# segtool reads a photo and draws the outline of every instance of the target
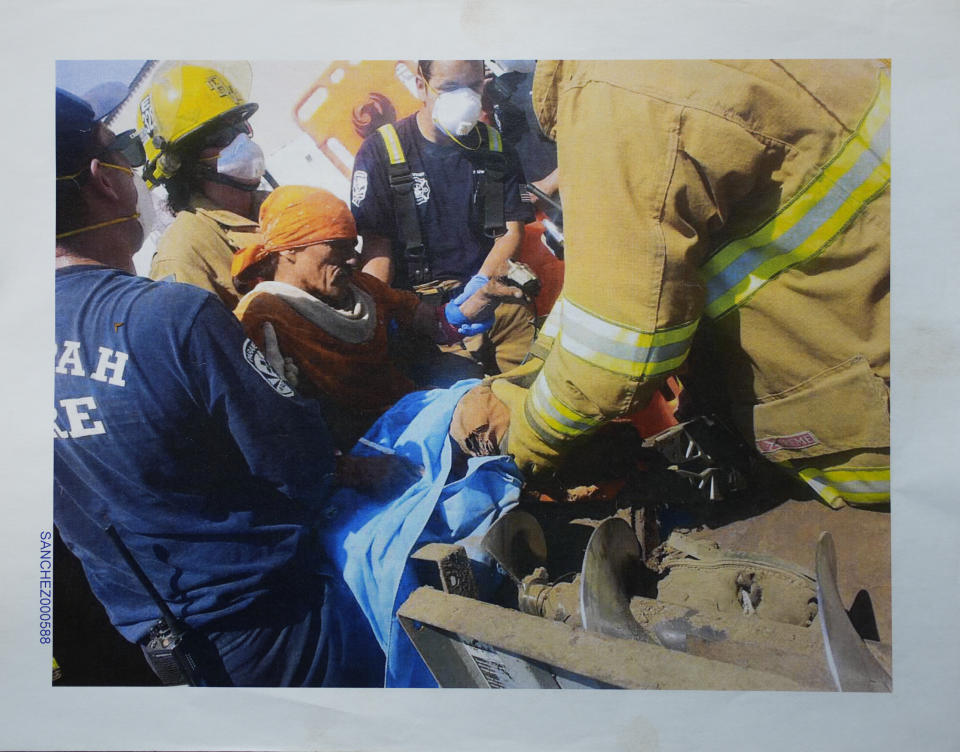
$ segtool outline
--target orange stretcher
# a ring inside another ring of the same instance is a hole
[[[349,61],[339,60],[332,62],[294,105],[293,115],[300,128],[309,135],[328,159],[349,179],[352,171],[352,160],[365,137],[383,123],[396,121],[416,111],[421,104],[415,95],[415,61],[382,60],[364,61]]]

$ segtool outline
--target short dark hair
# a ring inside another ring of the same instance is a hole
[[[270,253],[269,255],[244,270],[240,275],[233,277],[233,283],[236,288],[241,294],[245,294],[249,292],[261,281],[272,281],[275,276],[280,256],[276,253]]]
[[[431,75],[433,63],[437,61],[433,60],[418,60],[418,70],[424,79],[429,81]],[[483,60],[469,60],[468,62],[476,63],[484,66]]]

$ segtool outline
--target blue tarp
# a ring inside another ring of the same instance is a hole
[[[454,448],[447,432],[458,400],[479,381],[460,381],[451,388],[412,393],[403,398],[375,424],[350,454],[368,457],[382,452],[396,453],[424,470],[420,478],[412,478],[406,487],[391,490],[375,498],[345,488],[337,492],[331,501],[341,512],[335,529],[328,535],[327,546],[386,655],[385,687],[433,687],[437,685],[394,616],[398,608],[420,583],[408,557],[421,546],[433,542],[453,543],[469,536],[482,535],[497,518],[516,504],[522,482],[513,460],[503,455],[469,459],[464,476],[451,481],[450,474]]]

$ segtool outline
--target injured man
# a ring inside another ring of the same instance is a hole
[[[496,306],[502,302],[524,300],[523,290],[495,277],[476,289],[468,289],[445,306],[422,301],[415,293],[391,288],[374,277],[355,270],[357,232],[348,205],[326,190],[303,186],[284,186],[274,191],[260,209],[261,242],[243,249],[234,258],[232,270],[238,290],[246,293],[235,310],[248,336],[262,348],[273,365],[302,395],[318,399],[339,447],[346,452],[386,408],[416,388],[450,385],[467,374],[462,366],[467,360],[455,357],[445,359],[433,344],[450,344],[491,327]],[[432,344],[416,356],[430,363],[407,363],[390,344],[407,335]],[[406,374],[413,372],[428,374],[416,384]]]
[[[386,657],[385,685],[396,687],[436,686],[434,680],[395,619],[397,608],[421,582],[409,556],[421,546],[429,542],[461,543],[478,563],[481,585],[485,569],[494,588],[497,575],[475,544],[493,522],[518,502],[522,481],[513,462],[496,449],[509,413],[477,379],[454,380],[441,362],[432,384],[418,384],[407,377],[388,345],[399,330],[411,330],[435,343],[450,343],[491,326],[496,305],[505,300],[523,300],[524,292],[497,277],[439,307],[420,300],[415,293],[393,289],[371,276],[354,271],[356,229],[349,208],[333,194],[318,188],[288,186],[275,189],[260,211],[261,241],[240,251],[234,258],[233,272],[238,289],[245,294],[235,311],[247,334],[302,395],[317,398],[343,455],[339,463],[341,473],[375,458],[397,460],[415,470],[404,483],[358,484],[361,488],[341,488],[330,500],[333,518],[323,534],[322,548],[331,556],[360,608],[356,634],[373,632]],[[418,387],[438,385],[447,387],[415,392]]]

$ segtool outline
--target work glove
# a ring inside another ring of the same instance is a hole
[[[455,327],[461,336],[471,336],[489,331],[495,321],[492,311],[488,317],[481,320],[472,322],[465,317],[458,307],[489,282],[489,278],[484,275],[476,274],[468,281],[461,294],[446,304],[444,311],[448,323]]]
[[[292,358],[283,356],[279,348],[278,338],[271,322],[264,322],[262,329],[264,337],[264,355],[268,363],[278,375],[288,383],[294,389],[298,386],[299,378],[299,370]]]
[[[503,453],[512,455],[518,467],[528,479],[540,472],[551,469],[555,466],[558,455],[556,451],[550,449],[531,428],[525,416],[524,406],[531,387],[544,366],[544,360],[538,357],[529,356],[525,362],[505,373],[490,377],[484,380],[483,384],[489,386],[495,397],[506,406],[510,414],[509,428],[500,443],[500,449]]]
[[[551,472],[557,467],[560,455],[558,451],[548,446],[532,428],[527,421],[524,406],[530,390],[505,379],[495,379],[489,384],[493,393],[510,410],[510,421],[509,428],[501,444],[501,451],[513,457],[514,461],[527,480]]]

